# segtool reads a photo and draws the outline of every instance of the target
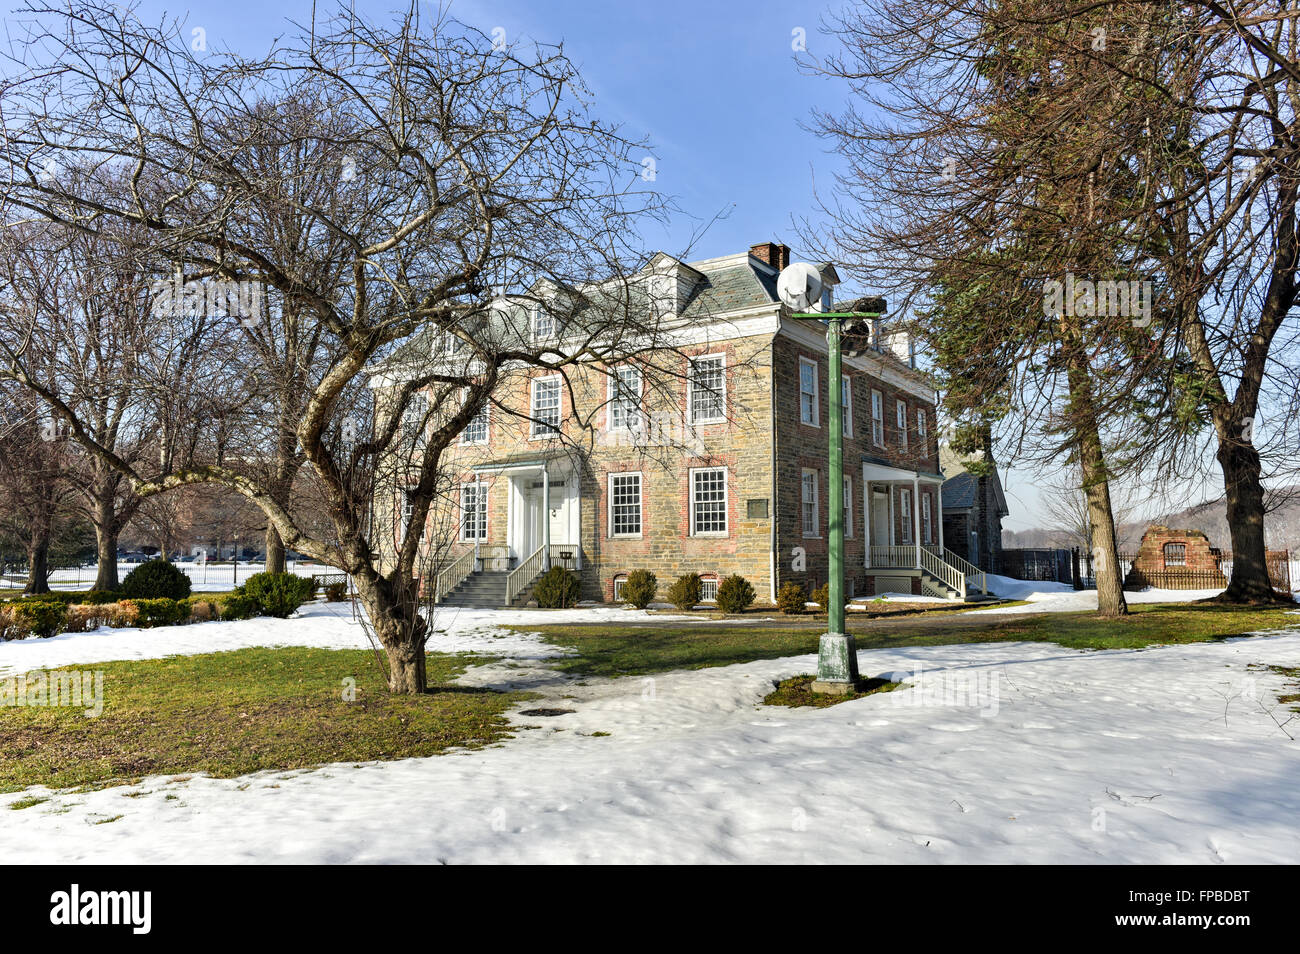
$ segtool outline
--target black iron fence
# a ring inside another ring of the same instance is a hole
[[[1000,572],[1004,575],[1021,580],[1075,583],[1072,552],[1064,548],[1004,548],[1001,553]]]

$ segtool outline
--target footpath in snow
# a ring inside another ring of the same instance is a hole
[[[574,713],[555,718],[511,717],[521,727],[516,738],[480,751],[226,779],[152,777],[136,785],[85,792],[30,791],[0,796],[0,852],[15,862],[927,862],[1294,863],[1300,856],[1300,719],[1275,700],[1287,681],[1264,666],[1300,666],[1300,633],[1134,651],[1078,652],[1047,644],[982,644],[860,652],[863,673],[904,672],[912,687],[819,710],[759,706],[773,680],[813,670],[815,658],[804,656],[645,678],[567,680],[544,665],[558,651],[532,636],[499,636],[498,624],[558,619],[554,613],[468,613],[445,619],[431,649],[489,651],[507,662],[468,670],[465,683],[536,688]],[[0,666],[15,669],[259,645],[365,646],[346,608],[316,603],[303,618],[89,634],[0,645]],[[25,794],[49,795],[50,801],[15,812],[3,808]]]

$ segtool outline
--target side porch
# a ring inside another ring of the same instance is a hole
[[[862,499],[865,522],[864,568],[873,593],[894,592],[913,593],[963,601],[989,598],[986,573],[944,546],[942,512],[943,474],[909,470],[866,461],[862,465]]]

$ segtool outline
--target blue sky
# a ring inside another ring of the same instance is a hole
[[[813,214],[814,193],[828,191],[840,162],[826,144],[800,126],[814,104],[833,110],[846,100],[843,85],[799,71],[793,44],[801,37],[811,58],[832,51],[836,40],[822,33],[823,22],[840,0],[747,0],[743,2],[593,2],[589,0],[452,0],[450,14],[487,33],[503,28],[507,42],[534,40],[563,44],[595,96],[595,111],[604,119],[623,123],[631,136],[650,140],[657,167],[656,187],[674,199],[681,211],[666,228],[646,231],[645,244],[680,255],[695,238],[688,257],[698,259],[734,253],[769,239],[784,241],[801,257],[791,220]],[[275,37],[291,31],[287,21],[309,22],[311,0],[283,0],[273,3],[238,0],[181,5],[148,0],[138,7],[146,22],[166,13],[205,31],[209,49],[228,47],[251,55],[264,51]],[[1005,526],[1019,530],[1043,521],[1035,481],[1011,468],[1003,473],[1012,513]],[[401,4],[356,0],[356,11],[381,20]]]

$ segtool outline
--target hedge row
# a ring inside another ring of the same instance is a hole
[[[122,598],[121,594],[87,593],[55,593],[27,596],[0,603],[0,640],[53,636],[63,632],[86,632],[105,626],[112,628],[166,626],[217,620],[230,621],[260,616],[287,617],[313,596],[314,587],[310,579],[287,573],[275,574],[260,573],[252,576],[233,592],[225,597],[188,596],[183,598],[161,597]]]
[[[741,613],[755,601],[754,587],[744,578],[738,575],[730,575],[719,582],[715,600],[717,607],[725,613]],[[658,590],[658,582],[654,573],[647,570],[634,570],[628,574],[621,589],[622,601],[642,610],[653,601]],[[665,595],[667,601],[679,609],[686,610],[694,608],[702,600],[703,584],[701,577],[695,573],[681,575],[668,589]]]

